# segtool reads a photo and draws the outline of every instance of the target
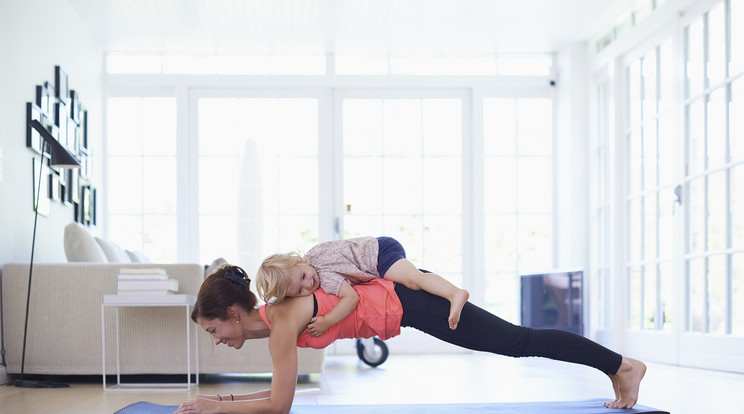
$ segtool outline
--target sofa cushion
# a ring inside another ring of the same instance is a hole
[[[149,259],[143,252],[139,251],[134,251],[126,250],[126,253],[129,257],[132,263],[152,263]]]
[[[125,251],[125,250],[118,246],[116,243],[102,239],[98,237],[95,237],[96,242],[97,242],[104,252],[107,258],[109,263],[131,263],[131,260]]]
[[[90,233],[82,226],[78,223],[73,223],[66,225],[64,233],[64,249],[68,262],[95,262],[104,263],[108,262],[106,255]]]

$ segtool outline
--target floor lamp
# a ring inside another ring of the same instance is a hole
[[[15,387],[34,388],[58,388],[69,387],[69,385],[61,383],[44,381],[33,381],[24,379],[26,346],[28,326],[30,298],[31,294],[32,278],[36,232],[37,226],[39,204],[41,188],[44,156],[45,148],[49,147],[51,156],[51,166],[61,168],[80,168],[81,164],[67,149],[58,142],[40,122],[36,120],[32,120],[29,125],[36,130],[43,139],[41,148],[39,177],[34,206],[35,211],[29,272],[23,341],[21,371],[20,378],[14,382]]]

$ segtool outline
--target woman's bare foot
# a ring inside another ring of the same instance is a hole
[[[622,408],[631,409],[636,403],[638,398],[640,383],[646,372],[646,366],[643,362],[630,358],[623,357],[621,365],[616,374],[609,376],[612,382],[616,397],[615,401],[605,403],[604,406],[610,408]]]
[[[619,402],[621,398],[620,393],[618,381],[616,376],[612,375],[614,376],[609,376],[611,380],[613,389],[615,396],[615,400],[608,402],[603,403],[604,407],[609,407],[610,404],[614,404]]]
[[[469,294],[466,290],[462,289],[458,289],[458,290],[450,302],[451,302],[450,314],[448,320],[449,326],[452,331],[456,329],[460,319],[460,315],[463,307],[469,298]]]

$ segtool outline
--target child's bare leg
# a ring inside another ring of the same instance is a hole
[[[630,358],[623,357],[621,365],[616,374],[610,376],[616,396],[616,400],[603,404],[609,408],[631,408],[637,403],[640,383],[644,376],[646,371],[646,366],[643,362]]]
[[[462,308],[469,298],[469,294],[466,290],[458,288],[442,277],[436,274],[432,273],[425,274],[419,270],[408,260],[404,258],[395,262],[388,270],[384,276],[384,278],[404,285],[410,289],[415,290],[423,290],[446,299],[450,301],[451,305],[448,321],[450,329],[456,329]]]

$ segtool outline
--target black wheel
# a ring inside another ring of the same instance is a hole
[[[373,338],[374,342],[374,347],[365,347],[364,343],[361,339],[357,339],[356,345],[358,356],[363,362],[372,367],[376,367],[385,362],[389,354],[388,346],[383,341],[378,338]]]

